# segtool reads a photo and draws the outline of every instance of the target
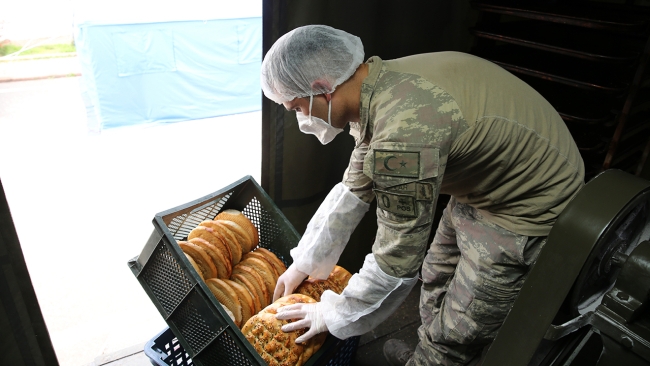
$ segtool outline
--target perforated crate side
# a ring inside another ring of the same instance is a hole
[[[201,288],[197,285],[176,310],[167,320],[174,333],[181,336],[181,341],[184,341],[189,347],[188,351],[192,355],[198,354],[212,342],[224,331],[229,327],[229,323],[218,311]]]
[[[140,282],[154,300],[154,304],[162,308],[161,314],[164,318],[168,317],[181,302],[194,286],[197,280],[192,280],[182,265],[173,254],[170,246],[162,237],[155,249],[138,277]]]
[[[229,329],[219,335],[215,341],[203,352],[195,358],[196,362],[204,366],[219,365],[246,366],[256,366],[262,364],[251,360],[249,356],[242,351],[243,347],[238,341],[233,329]]]
[[[261,187],[249,175],[219,191],[188,203],[157,214],[153,221],[157,233],[161,236],[159,246],[155,250],[145,248],[138,262],[145,269],[139,278],[183,348],[193,359],[194,364],[207,366],[217,364],[242,365],[264,365],[263,361],[230,319],[185,257],[177,242],[186,239],[191,230],[205,220],[211,220],[221,211],[232,208],[242,211],[258,229],[260,241],[259,246],[271,251],[288,266],[292,263],[289,252],[299,242],[299,235]],[[325,345],[324,350],[341,344],[337,342]],[[136,265],[132,270],[138,276]]]

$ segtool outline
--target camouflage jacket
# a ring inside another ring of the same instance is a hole
[[[439,193],[451,194],[459,201],[476,207],[486,220],[522,235],[537,236],[547,235],[558,214],[583,185],[584,167],[575,143],[560,116],[546,100],[529,86],[498,66],[474,56],[457,52],[439,52],[386,61],[374,56],[368,60],[369,73],[362,85],[360,123],[350,122],[350,133],[357,143],[342,181],[358,197],[367,202],[377,199],[378,232],[372,250],[382,271],[396,277],[412,277],[416,275],[425,254],[432,225],[435,206]]]

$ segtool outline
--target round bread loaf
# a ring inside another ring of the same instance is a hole
[[[239,264],[233,268],[233,273],[232,278],[236,275],[240,275],[248,279],[253,286],[255,287],[255,291],[258,295],[261,304],[261,308],[263,308],[270,304],[270,297],[273,295],[268,293],[267,287],[264,281],[260,275],[253,269],[248,266]]]
[[[202,225],[199,225],[190,231],[188,235],[188,240],[199,238],[203,239],[216,246],[227,246],[227,242],[221,233],[211,227],[207,227]],[[228,250],[230,259],[232,264],[235,255],[229,247]]]
[[[229,252],[232,265],[236,265],[241,259],[242,251],[241,246],[237,241],[233,234],[227,227],[220,223],[211,220],[207,220],[200,223],[198,227],[205,227],[209,229],[211,234],[212,234],[219,238],[222,243],[227,247]]]
[[[237,327],[241,327],[242,323],[242,307],[236,293],[228,283],[223,280],[215,278],[205,280],[206,284],[210,290],[220,303],[226,307],[231,311],[235,318],[234,322]]]
[[[292,321],[290,320],[279,320],[275,316],[279,307],[297,303],[314,303],[315,300],[303,295],[297,294],[293,294],[281,298],[248,320],[242,328],[242,332],[246,338],[253,346],[260,355],[270,366],[289,365],[302,365],[321,347],[325,340],[327,333],[322,333],[311,338],[303,344],[296,344],[294,341],[306,331],[304,329],[286,333],[281,330],[282,326]]]
[[[284,273],[287,269],[285,265],[274,253],[267,249],[258,246],[254,252],[259,253],[265,256],[273,265],[276,269],[277,271],[280,275]]]
[[[277,313],[277,309],[284,306],[299,303],[310,303],[317,302],[312,298],[303,294],[289,294],[291,295],[284,296],[279,298],[274,302],[265,307],[261,312],[265,312],[275,314]]]
[[[255,314],[254,309],[255,306],[251,295],[247,289],[243,286],[235,281],[229,280],[222,280],[226,283],[234,290],[237,295],[239,301],[241,306],[242,312],[242,317],[241,324],[243,324]]]
[[[207,225],[229,246],[232,253],[232,264],[235,265],[240,262],[243,254],[242,245],[237,237],[229,227],[218,221],[203,221],[204,224]]]
[[[272,302],[272,296],[274,292],[277,281],[277,276],[276,278],[272,269],[271,270],[271,265],[264,260],[257,258],[252,257],[248,257],[237,265],[244,265],[249,267],[256,271],[262,278],[267,290],[269,297],[266,299],[268,304]]]
[[[251,249],[255,248],[259,243],[259,234],[257,229],[250,219],[241,212],[237,210],[231,209],[227,209],[218,214],[215,218],[215,220],[227,220],[235,222],[245,230],[251,240]]]
[[[227,257],[227,258],[232,264],[232,253],[230,248],[227,244],[222,234],[213,228],[208,225],[204,225],[202,223],[196,227],[195,235],[188,235],[188,241],[191,241],[196,238],[202,239],[217,247],[221,249]],[[201,235],[202,230],[206,235]],[[192,232],[189,233],[192,234]]]
[[[178,243],[183,252],[191,256],[199,267],[200,267],[203,274],[204,278],[212,278],[217,276],[217,270],[215,265],[210,257],[202,248],[195,244],[190,242],[180,241]]]
[[[224,305],[220,303],[221,306],[228,316],[233,322],[234,324],[235,320],[235,317],[233,313]]]
[[[197,238],[191,238],[189,242],[197,245],[203,249],[211,258],[217,270],[217,278],[225,279],[229,278],[232,272],[232,266],[230,258],[228,257],[226,253],[230,253],[225,250],[225,245],[222,247],[218,247],[212,244],[201,238],[195,237]]]
[[[276,281],[280,274],[270,259],[255,250],[251,252],[247,253],[243,256],[242,261],[243,262],[248,258],[256,258],[261,260],[268,264],[269,269],[272,270]]]
[[[188,260],[194,269],[195,269],[199,276],[202,280],[205,280],[205,277],[201,269],[198,265],[192,258],[191,256],[186,253],[184,253],[185,256]]]
[[[251,250],[252,246],[252,240],[247,233],[241,226],[236,223],[232,221],[226,220],[213,220],[226,226],[235,236],[238,242],[241,246],[243,254],[247,253]]]
[[[258,294],[256,290],[254,285],[245,277],[240,274],[235,274],[231,276],[231,280],[235,281],[247,289],[253,301],[254,307],[253,311],[253,315],[257,313],[263,309],[260,299],[264,294]]]
[[[336,265],[326,280],[321,280],[311,277],[309,277],[302,282],[293,292],[303,294],[313,298],[317,301],[321,301],[322,294],[327,290],[331,290],[339,295],[345,288],[352,275],[344,268]]]

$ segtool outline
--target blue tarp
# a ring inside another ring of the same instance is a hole
[[[160,3],[135,2],[143,6],[139,11],[131,9],[123,15],[113,9],[121,9],[113,2],[104,7],[94,4],[91,11],[77,9],[75,16],[75,41],[82,68],[82,81],[96,119],[103,128],[159,122],[173,122],[255,111],[261,108],[260,72],[262,53],[262,32],[261,1],[238,1],[236,9],[230,9],[218,1],[211,1],[209,7],[201,6],[200,2],[190,0],[183,3],[183,9],[161,9]]]

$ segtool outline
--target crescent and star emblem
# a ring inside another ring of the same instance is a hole
[[[396,156],[392,155],[390,155],[384,159],[384,166],[387,170],[392,171],[397,170],[393,168],[391,168],[388,165],[388,164],[391,159],[396,159]]]

